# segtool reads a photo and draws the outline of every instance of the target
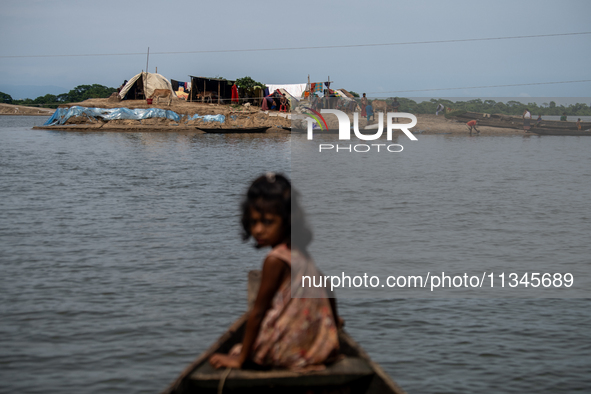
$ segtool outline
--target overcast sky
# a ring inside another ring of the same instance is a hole
[[[490,88],[403,92],[399,91],[581,80],[591,80],[591,34],[522,39],[323,49],[177,54],[154,54],[158,52],[177,52],[397,43],[571,33],[591,31],[591,1],[407,1],[403,2],[385,1],[218,1],[214,2],[133,0],[0,0],[0,87],[17,99],[20,85],[52,85],[69,90],[77,85],[95,83],[115,87],[146,68],[146,50],[150,48],[149,72],[156,70],[170,79],[186,81],[189,75],[234,79],[246,76],[265,83],[305,83],[309,74],[312,82],[324,81],[329,75],[335,86],[374,96],[501,97],[590,97],[591,82]],[[113,54],[142,53],[138,55],[101,56],[5,57],[12,56]]]

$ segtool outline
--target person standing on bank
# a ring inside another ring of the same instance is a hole
[[[375,119],[375,117],[372,105],[368,103],[368,104],[365,108],[366,115],[367,119],[367,123],[369,123],[371,117],[374,121]]]
[[[366,93],[363,93],[360,103],[361,111],[361,116],[363,117],[367,116],[366,112],[366,108],[368,104],[368,100],[366,96]]]
[[[437,116],[439,112],[443,111],[445,108],[443,104],[439,103],[436,109],[436,116]]]
[[[526,109],[523,114],[522,116],[523,120],[523,128],[525,132],[529,132],[531,126],[530,125],[531,120],[532,116],[529,110],[530,109]]]

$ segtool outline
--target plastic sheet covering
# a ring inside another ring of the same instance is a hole
[[[292,96],[299,101],[299,99],[303,97],[303,93],[306,89],[307,83],[301,84],[265,84],[269,88],[269,92],[273,92],[278,89],[285,89]]]
[[[201,119],[206,122],[217,122],[224,123],[225,121],[225,116],[220,114],[216,115],[206,115],[200,116],[197,114],[188,117],[186,121]]]
[[[63,125],[70,118],[76,116],[86,116],[90,118],[99,119],[106,121],[122,119],[139,120],[153,118],[164,118],[172,120],[176,122],[180,122],[181,116],[174,111],[157,108],[141,109],[117,108],[93,108],[75,106],[68,108],[58,108],[54,113],[43,125]]]

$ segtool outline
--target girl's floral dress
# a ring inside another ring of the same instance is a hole
[[[274,248],[267,256],[274,256],[291,266],[291,281],[287,280],[281,284],[273,299],[272,303],[263,320],[251,354],[253,361],[259,364],[296,369],[314,369],[314,365],[321,367],[327,358],[336,354],[339,348],[338,335],[329,300],[325,289],[310,286],[308,278],[304,282],[307,287],[302,286],[302,279],[305,275],[311,278],[320,274],[313,261],[294,249],[289,249],[284,243]]]

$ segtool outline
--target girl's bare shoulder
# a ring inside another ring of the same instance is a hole
[[[280,260],[281,260],[289,265],[291,264],[291,258],[292,252],[290,248],[285,244],[281,244],[272,249],[267,256],[267,258],[272,257],[276,258]]]

